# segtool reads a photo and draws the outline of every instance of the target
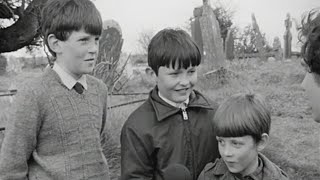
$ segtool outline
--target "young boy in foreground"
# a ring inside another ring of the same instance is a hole
[[[157,84],[155,88],[150,92],[149,97],[142,105],[129,116],[122,129],[121,136],[121,180],[136,179],[163,179],[163,175],[165,168],[172,164],[180,164],[186,166],[190,172],[192,179],[196,179],[207,162],[212,162],[219,156],[217,143],[214,131],[210,121],[213,118],[217,105],[210,101],[197,91],[193,90],[197,80],[197,67],[200,65],[201,59],[200,51],[189,35],[184,30],[164,29],[157,33],[152,39],[148,48],[148,65],[152,68],[147,72],[154,77]]]
[[[217,135],[219,150],[221,157],[214,163],[208,163],[197,180],[280,180],[287,180],[288,178],[284,172],[260,152],[265,148],[268,142],[271,122],[270,113],[263,99],[259,95],[249,94],[239,94],[233,96],[229,99],[220,105],[215,115],[213,122],[214,126],[214,130]]]
[[[42,29],[44,40],[49,50],[55,58],[53,68],[48,67],[45,72],[38,77],[27,81],[18,91],[15,105],[12,109],[12,115],[7,126],[0,156],[0,180],[16,180],[20,179],[39,180],[53,179],[60,180],[87,179],[109,179],[109,170],[106,156],[103,152],[105,136],[104,132],[106,123],[107,93],[107,87],[103,82],[89,75],[92,71],[98,54],[99,37],[102,31],[102,22],[100,14],[92,2],[88,0],[49,0],[45,5],[42,12]]]

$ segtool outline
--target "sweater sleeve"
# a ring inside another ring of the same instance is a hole
[[[121,172],[121,180],[136,179],[142,179],[146,180],[149,179],[153,179],[153,164],[148,149],[150,149],[150,145],[147,139],[136,130],[127,123],[126,122],[122,129],[121,134]]]
[[[37,136],[40,126],[40,116],[39,103],[35,94],[30,88],[21,88],[17,94],[16,99],[11,108],[10,118],[7,123],[5,134],[0,154],[0,180],[16,180],[27,179],[28,173],[28,161],[32,152],[33,152],[36,146],[37,140]]]
[[[108,146],[108,129],[110,128],[108,122],[109,122],[107,116],[107,103],[108,91],[107,87],[104,83],[100,83],[102,84],[102,88],[103,96],[102,98],[103,104],[102,124],[100,135],[100,139],[101,145],[103,152],[105,159],[106,157],[106,161],[108,168],[109,180],[110,178],[110,173],[108,161],[107,162],[108,156],[108,148],[111,148],[109,147]]]

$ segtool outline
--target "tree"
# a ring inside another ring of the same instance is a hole
[[[252,53],[257,53],[258,51],[257,47],[256,46],[256,34],[252,26],[250,24],[246,26],[245,27],[242,33],[237,30],[236,29],[235,34],[237,34],[237,37],[235,41],[235,54]],[[262,42],[263,46],[267,52],[271,50],[269,49],[272,49],[268,44],[265,37],[265,33],[262,33],[262,38],[263,38]]]
[[[11,25],[7,27],[0,23],[0,53],[6,52],[10,52],[15,51],[22,48],[26,46],[36,46],[40,45],[39,41],[40,31],[40,15],[41,9],[43,5],[47,0],[0,0],[0,19],[5,19],[10,20],[15,22]]]
[[[154,34],[155,33],[151,30],[145,30],[147,31],[143,31],[139,33],[139,36],[138,43],[140,46],[142,53],[142,54],[146,55],[144,54],[147,54],[148,50],[148,47],[151,40]]]
[[[220,28],[220,29],[221,36],[223,40],[223,44],[224,46],[225,42],[228,32],[233,24],[232,20],[234,13],[232,10],[225,7],[221,5],[217,5],[213,10],[214,13],[218,21]]]

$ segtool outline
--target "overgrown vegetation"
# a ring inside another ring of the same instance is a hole
[[[320,134],[319,130],[320,124],[313,121],[310,108],[304,92],[300,85],[305,73],[303,69],[300,65],[299,59],[285,62],[281,61],[277,61],[261,63],[256,59],[249,59],[245,60],[228,62],[227,69],[213,78],[205,79],[199,76],[198,89],[219,103],[226,98],[235,93],[252,91],[264,95],[272,111],[272,119],[271,140],[269,146],[263,151],[267,156],[289,174],[291,179],[318,179],[320,176],[320,171],[318,167],[320,163],[319,154],[319,138]],[[107,133],[109,137],[107,146],[108,158],[111,171],[112,179],[118,179],[120,172],[120,145],[119,140],[121,127],[130,113],[142,103],[139,103],[117,108],[109,109],[109,121]],[[23,74],[0,76],[0,88],[8,88],[14,80],[18,85],[28,78],[39,75],[40,69],[31,70],[25,68]],[[0,125],[4,127],[10,105],[10,99],[6,99],[0,98]],[[145,88],[141,87],[149,83],[139,79],[134,79],[130,81],[127,87],[127,91],[136,92],[138,86],[141,92],[151,87]],[[129,101],[142,98],[146,98],[146,96],[139,96],[121,97],[113,96],[109,105],[112,105],[116,103]]]
[[[289,174],[290,179],[318,179],[320,176],[320,171],[318,167],[320,163],[319,152],[319,138],[320,134],[319,130],[320,124],[314,122],[311,116],[311,112],[304,92],[300,85],[304,77],[305,72],[299,63],[298,59],[286,62],[280,61],[261,63],[256,59],[250,59],[248,60],[234,61],[228,64],[228,70],[226,74],[220,74],[219,77],[209,79],[199,78],[198,84],[197,88],[219,103],[233,94],[241,92],[253,92],[261,94],[266,97],[272,113],[272,125],[270,143],[264,152],[269,158]],[[110,132],[112,139],[115,139],[117,143],[116,147],[120,147],[119,142],[120,132],[122,125],[128,116],[140,104],[135,104],[110,110],[110,121],[111,125]],[[120,173],[119,167],[120,157],[116,161],[114,158],[111,164],[111,168],[118,171],[113,171],[113,173]],[[132,99],[122,99],[122,101],[129,101]],[[136,85],[139,81],[133,81]],[[113,174],[113,178],[118,175]]]

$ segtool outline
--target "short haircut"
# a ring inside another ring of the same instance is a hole
[[[83,28],[85,32],[94,35],[101,35],[102,31],[102,20],[101,16],[99,12],[93,3],[89,0],[49,0],[44,6],[41,13],[41,19],[42,33],[44,41],[48,48],[50,52],[55,58],[56,54],[52,51],[48,45],[47,39],[50,34],[55,34],[56,38],[62,41],[66,41],[69,37],[72,32],[81,30]]]
[[[261,134],[265,133],[269,134],[271,122],[271,115],[269,109],[261,95],[255,94],[237,94],[232,96],[221,104],[216,112],[213,120],[214,130],[217,136],[224,137],[240,137],[248,135],[252,136],[255,141],[258,142],[261,140]]]
[[[201,55],[198,47],[192,39],[189,34],[187,34],[184,30],[178,29],[164,29],[160,31],[152,38],[148,47],[148,64],[158,76],[158,69],[162,66],[170,67],[170,62],[174,69],[176,68],[180,69],[182,67],[186,69],[191,66],[198,66],[201,61]],[[175,67],[176,63],[178,64],[178,67]]]
[[[315,8],[310,11],[306,14],[304,16],[302,19],[301,23],[302,25],[300,29],[299,36],[300,41],[304,43],[301,49],[301,54],[309,68],[311,72],[315,72],[315,73],[320,75],[320,8]]]

